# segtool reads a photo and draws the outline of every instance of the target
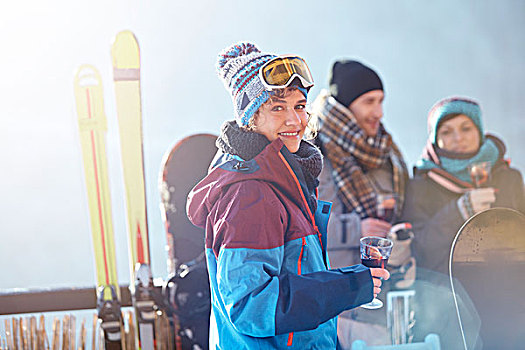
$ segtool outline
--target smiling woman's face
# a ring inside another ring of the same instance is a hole
[[[254,121],[254,131],[267,137],[269,141],[273,141],[278,138],[282,140],[290,152],[295,153],[298,149],[307,125],[308,117],[305,108],[307,102],[305,96],[296,88],[285,93],[284,97],[273,97],[259,108]]]
[[[479,131],[471,119],[465,115],[461,114],[443,122],[439,127],[437,133],[437,145],[442,149],[458,153],[472,153],[478,151],[480,144],[480,136]]]

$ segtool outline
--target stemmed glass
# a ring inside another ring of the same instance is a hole
[[[397,202],[397,195],[392,193],[378,193],[376,196],[376,212],[377,218],[385,221],[391,223],[393,223],[395,219],[395,215]]]
[[[363,265],[372,268],[385,268],[393,246],[393,242],[389,239],[380,237],[368,236],[360,239],[360,243],[361,261]],[[361,305],[361,307],[368,309],[377,309],[383,307],[383,302],[375,297],[370,303]]]
[[[477,163],[470,164],[468,168],[469,172],[473,185],[477,188],[481,187],[489,181],[491,171],[491,167],[492,167],[490,162],[481,162]]]

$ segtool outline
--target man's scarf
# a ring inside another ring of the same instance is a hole
[[[390,159],[393,170],[393,188],[398,197],[398,204],[396,208],[396,216],[398,216],[403,206],[405,186],[408,178],[408,171],[399,150],[381,123],[376,136],[368,138],[363,131],[357,124],[349,109],[339,103],[331,96],[327,92],[323,92],[314,103],[314,113],[319,117],[320,127],[318,138],[322,145],[323,154],[329,159],[333,167],[333,178],[338,189],[338,196],[344,204],[348,212],[355,211],[361,218],[376,217],[376,191],[365,173],[370,170],[380,168]]]

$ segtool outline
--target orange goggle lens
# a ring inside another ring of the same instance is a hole
[[[307,88],[313,85],[313,79],[309,69],[305,61],[299,57],[277,57],[265,64],[261,69],[261,76],[263,81],[267,86],[272,88],[281,87],[285,87],[292,81],[294,77],[299,77],[304,88]]]

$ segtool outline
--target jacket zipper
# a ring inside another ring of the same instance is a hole
[[[321,249],[324,249],[322,242],[321,234],[316,224],[315,219],[308,205],[308,203],[305,197],[298,180],[290,166],[280,151],[278,154],[281,159],[287,168],[289,172],[297,186],[298,190],[300,194],[311,222],[318,237],[321,247]],[[318,196],[318,192],[316,188],[316,196]]]
[[[311,222],[314,228],[314,232],[316,233],[319,240],[320,245],[322,250],[323,248],[321,234],[316,224],[315,219],[311,212],[306,199],[300,185],[298,180],[290,166],[280,151],[278,154],[294,180],[298,189],[308,214]],[[301,250],[298,261],[298,275],[302,274],[301,273],[301,263],[303,255],[304,248],[306,244],[306,238],[302,236],[302,245]],[[293,340],[293,332],[290,332],[288,338],[287,346],[292,346]],[[316,196],[318,196],[317,188],[316,190]]]
[[[306,237],[302,237],[302,244],[301,249],[298,260],[298,269],[297,271],[298,275],[301,275],[301,265],[306,244]],[[292,346],[293,340],[293,332],[290,332],[288,338],[287,346]]]

